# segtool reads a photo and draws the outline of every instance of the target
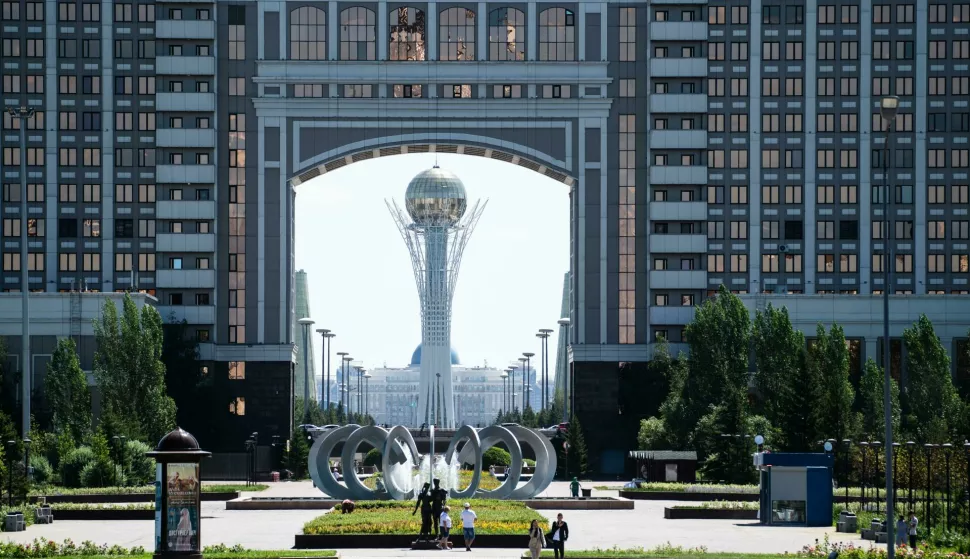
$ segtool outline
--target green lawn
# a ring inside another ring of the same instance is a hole
[[[414,505],[409,502],[387,501],[357,501],[355,511],[351,514],[342,514],[337,510],[316,518],[304,525],[303,533],[309,535],[355,534],[390,534],[399,535],[419,533],[421,520],[420,511],[412,516]],[[493,500],[473,499],[469,501],[478,516],[476,523],[476,532],[480,535],[513,534],[526,534],[533,518],[545,524],[547,519],[521,502]],[[459,501],[450,502],[451,509],[450,514],[455,527],[461,526],[459,518],[461,507]]]
[[[154,503],[147,503],[50,503],[49,505],[55,512],[61,510],[154,510]]]
[[[61,543],[41,537],[28,544],[24,544],[0,541],[0,559],[35,559],[52,558],[75,559],[94,559],[108,556],[119,559],[149,559],[154,556],[141,547],[126,548],[119,546],[100,545],[87,541],[77,544],[68,538]],[[248,550],[238,545],[231,547],[221,544],[207,547],[203,550],[205,557],[212,559],[270,559],[332,557],[336,556],[336,550],[274,550],[270,551]]]
[[[219,552],[215,553],[206,551],[204,555],[206,559],[277,559],[304,558],[337,557],[336,550],[275,550],[268,551]],[[6,544],[0,544],[0,559],[37,559],[51,557],[56,557],[64,559],[101,559],[107,556],[116,559],[153,559],[153,553],[132,554],[69,555],[45,555],[34,553],[33,550],[20,552],[6,549]]]
[[[567,549],[567,556],[573,558],[640,559],[772,559],[793,558],[792,554],[785,555],[738,553],[727,553],[709,552],[703,548],[683,548],[667,544],[653,549],[636,548],[624,549],[615,547],[608,549],[577,550]],[[540,557],[554,557],[553,550],[543,550]],[[531,557],[527,552],[523,557]]]
[[[103,494],[145,494],[154,493],[155,489],[153,485],[143,485],[139,486],[117,486],[97,488],[70,488],[58,486],[49,486],[36,488],[30,492],[30,496],[61,495],[80,495]],[[264,491],[270,486],[260,484],[248,486],[244,484],[212,484],[202,483],[202,493],[240,492],[253,491]]]

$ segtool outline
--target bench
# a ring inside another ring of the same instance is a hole
[[[35,523],[40,524],[49,524],[53,523],[53,512],[50,506],[46,505],[35,508]]]
[[[12,511],[7,513],[5,520],[5,531],[12,532],[22,531],[26,530],[26,523],[22,512]]]

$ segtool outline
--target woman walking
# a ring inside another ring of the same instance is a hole
[[[543,546],[544,536],[543,532],[537,520],[533,520],[530,527],[529,534],[529,548],[532,559],[539,559],[540,554]]]

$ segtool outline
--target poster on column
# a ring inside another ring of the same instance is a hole
[[[167,502],[167,546],[169,551],[188,552],[198,552],[200,548],[199,530],[200,514],[200,494],[199,463],[169,463],[166,482]]]

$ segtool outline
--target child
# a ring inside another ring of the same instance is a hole
[[[452,526],[452,521],[449,514],[450,509],[447,505],[443,507],[439,520],[439,524],[440,538],[438,546],[439,548],[444,550],[451,549],[452,545],[449,540],[450,530]]]

